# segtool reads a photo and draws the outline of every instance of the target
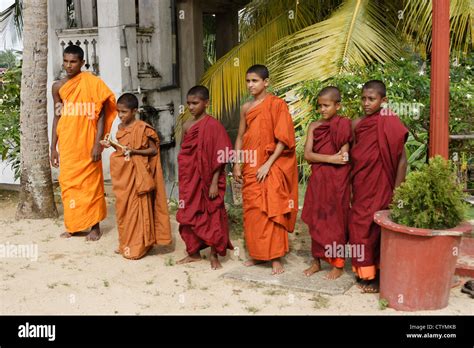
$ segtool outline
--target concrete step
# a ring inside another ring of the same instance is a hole
[[[469,235],[463,236],[461,240],[459,255],[456,267],[455,274],[460,276],[474,279],[474,239],[472,233]]]

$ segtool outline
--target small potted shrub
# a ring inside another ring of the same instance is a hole
[[[411,172],[406,179],[395,191],[390,210],[380,211],[375,214],[374,221],[382,227],[380,272],[380,298],[387,299],[389,307],[399,310],[414,311],[419,310],[440,309],[447,306],[459,251],[459,246],[462,235],[471,231],[471,225],[463,221],[465,210],[463,200],[464,194],[461,185],[457,183],[452,163],[438,156],[429,160],[429,165],[424,165],[419,171]]]

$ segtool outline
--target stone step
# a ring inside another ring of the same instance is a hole
[[[474,279],[474,239],[471,234],[462,237],[460,247],[459,255],[456,267],[455,274],[460,276]]]

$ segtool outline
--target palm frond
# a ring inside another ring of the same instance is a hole
[[[269,58],[270,66],[277,78],[274,84],[276,88],[287,88],[304,81],[312,79],[325,80],[339,73],[348,70],[350,66],[364,66],[374,61],[387,62],[399,56],[400,52],[399,38],[396,36],[395,25],[375,1],[361,0],[348,0],[328,19],[305,28],[290,36],[284,38],[276,43]]]
[[[421,48],[424,56],[431,52],[432,40],[432,0],[407,0],[402,19],[402,30],[405,34],[408,40],[414,47]],[[461,54],[465,55],[472,47],[474,43],[474,1],[470,0],[450,0],[450,33],[451,31],[450,49],[451,53],[457,56]]]
[[[239,105],[240,97],[246,94],[245,73],[248,67],[258,63],[262,64],[266,63],[267,55],[272,45],[280,39],[314,22],[316,15],[307,4],[314,2],[307,0],[296,6],[297,7],[282,8],[281,12],[273,17],[271,20],[260,26],[258,30],[252,34],[242,43],[235,47],[222,57],[211,67],[207,70],[202,79],[201,83],[209,88],[211,96],[210,110],[216,118],[220,118],[229,113]],[[262,6],[270,2],[266,0],[256,0],[255,2]],[[279,0],[278,3],[297,4],[296,0],[288,1]],[[250,18],[251,10],[244,15]]]

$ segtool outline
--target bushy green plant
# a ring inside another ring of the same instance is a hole
[[[348,67],[348,71],[342,73],[326,81],[309,81],[300,85],[298,91],[299,95],[311,105],[312,109],[309,114],[295,114],[297,145],[297,152],[301,181],[305,182],[310,172],[303,155],[306,132],[310,122],[317,120],[320,116],[317,111],[317,95],[322,88],[329,85],[337,86],[341,90],[342,98],[342,109],[339,113],[352,119],[362,116],[361,101],[360,97],[362,85],[370,79],[380,79],[386,83],[389,105],[400,117],[409,130],[409,138],[406,145],[407,157],[409,166],[408,171],[417,170],[426,162],[430,112],[430,64],[419,57],[408,52],[405,56],[394,62],[383,64],[373,64],[367,67]],[[474,125],[472,113],[474,106],[474,58],[471,54],[462,59],[451,62],[450,77],[450,115],[449,124],[450,134],[467,134],[474,133]],[[463,153],[474,153],[474,141],[470,140],[450,141],[450,153],[459,156]]]
[[[18,179],[20,175],[20,96],[21,74],[21,68],[15,68],[6,72],[3,78],[3,83],[0,83],[0,159],[10,164],[14,172],[15,179]]]
[[[429,160],[429,165],[423,165],[420,170],[411,172],[407,177],[405,182],[400,185],[395,191],[392,203],[390,206],[392,220],[399,224],[412,227],[431,229],[439,229],[452,228],[456,226],[463,220],[465,212],[465,205],[462,200],[464,196],[462,186],[456,181],[456,174],[451,161],[447,161],[439,156]]]

